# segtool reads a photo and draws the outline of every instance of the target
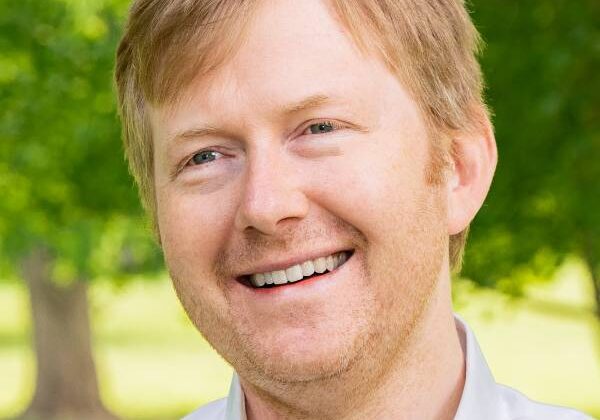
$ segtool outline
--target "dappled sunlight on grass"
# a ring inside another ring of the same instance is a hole
[[[32,396],[34,377],[34,358],[29,346],[30,321],[26,290],[19,284],[1,284],[0,289],[0,418],[17,415],[26,405]]]
[[[473,329],[497,381],[517,389],[535,400],[578,408],[600,417],[600,350],[597,345],[600,330],[597,319],[593,316],[592,285],[576,265],[567,265],[559,272],[558,280],[552,283],[535,285],[527,289],[525,299],[511,299],[491,291],[470,289],[459,298],[458,311]]]
[[[190,412],[198,406],[225,395],[229,381],[230,371],[220,360],[214,361],[215,357],[199,348],[195,352],[188,348],[185,352],[177,348],[131,347],[108,349],[98,359],[102,362],[105,390],[104,397],[108,405],[116,412],[126,417],[134,418],[145,417],[160,412],[164,413],[163,418],[169,414]]]
[[[27,348],[22,347],[18,348],[16,347],[5,349],[0,344],[0,418],[12,417],[16,415],[25,408],[33,394],[34,374],[34,357],[31,351]]]
[[[104,390],[103,395],[107,404],[114,412],[128,418],[176,418],[205,403],[224,396],[228,389],[231,369],[210,347],[192,325],[181,308],[168,280],[134,283],[120,290],[114,288],[107,284],[94,287],[91,293],[94,309],[95,330],[98,343],[96,352],[97,362]]]

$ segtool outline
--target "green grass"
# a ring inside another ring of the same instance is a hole
[[[94,318],[98,343],[95,347],[97,352],[98,365],[106,403],[115,413],[128,418],[177,418],[200,405],[226,395],[232,370],[211,348],[193,327],[182,310],[168,281],[164,280],[156,282],[135,282],[119,292],[109,286],[94,287],[91,296],[94,303]]]
[[[226,395],[232,370],[210,347],[195,330],[181,309],[169,283],[164,281],[135,282],[119,290],[107,284],[96,284],[90,291],[94,338],[94,348],[102,396],[105,403],[111,410],[123,418],[140,419],[175,419],[203,404]],[[0,285],[0,418],[14,416],[24,409],[32,395],[34,379],[34,359],[29,342],[30,323],[26,293],[20,285]]]
[[[538,285],[528,291],[528,299],[512,300],[491,291],[466,291],[458,306],[458,311],[473,329],[497,382],[503,383],[519,390],[534,400],[577,408],[600,418],[600,325],[593,315],[592,284],[576,266],[567,266],[554,283],[547,285]]]
[[[169,283],[165,280],[146,282],[135,282],[119,290],[105,283],[95,285],[90,292],[96,357],[102,396],[107,406],[121,417],[134,419],[175,419],[204,403],[226,395],[232,370],[210,347],[193,328],[180,307]],[[554,284],[537,286],[528,291],[529,299],[513,301],[490,291],[475,290],[463,282],[456,285],[458,292],[457,310],[474,330],[490,366],[498,381],[509,385],[540,401],[579,408],[600,418],[600,331],[591,311],[592,303],[589,282],[576,266],[567,266]],[[25,408],[32,394],[34,379],[34,359],[30,349],[30,323],[26,293],[20,285],[0,285],[0,418],[16,415]]]

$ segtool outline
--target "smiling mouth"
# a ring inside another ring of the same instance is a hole
[[[256,289],[264,289],[281,287],[291,285],[302,282],[309,279],[321,277],[326,274],[335,271],[345,264],[352,256],[354,252],[353,250],[339,252],[328,256],[306,261],[281,270],[242,276],[237,280],[248,287]]]

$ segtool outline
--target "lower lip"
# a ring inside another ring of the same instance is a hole
[[[333,281],[341,271],[343,271],[354,256],[354,252],[353,251],[345,262],[334,270],[310,278],[305,280],[300,280],[296,282],[288,283],[274,287],[266,288],[265,287],[259,288],[250,286],[244,284],[244,287],[253,291],[261,295],[273,295],[299,289],[305,287],[309,287],[321,282],[322,281]]]

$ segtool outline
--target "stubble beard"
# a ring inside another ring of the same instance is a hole
[[[415,231],[404,232],[378,255],[370,255],[365,258],[363,269],[369,285],[373,282],[394,282],[379,288],[381,292],[365,305],[362,313],[356,314],[363,325],[348,346],[308,365],[300,366],[291,362],[274,363],[255,344],[256,338],[241,328],[230,308],[224,308],[202,298],[197,290],[198,281],[187,284],[171,270],[174,287],[191,320],[208,341],[236,370],[245,383],[265,399],[291,415],[304,412],[307,417],[336,417],[342,408],[348,410],[368,399],[393,369],[402,370],[404,365],[411,362],[407,358],[412,338],[419,329],[436,289],[447,246],[447,238],[440,223],[441,215],[426,208],[421,214],[426,220],[417,221]],[[401,236],[413,238],[408,244]],[[345,401],[345,407],[339,407],[339,401]],[[308,412],[318,407],[319,413]],[[369,261],[378,261],[376,268]],[[394,289],[398,293],[383,293]],[[311,403],[303,407],[303,401]]]

